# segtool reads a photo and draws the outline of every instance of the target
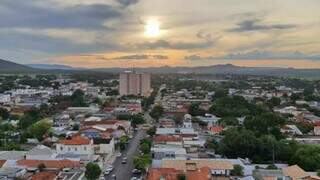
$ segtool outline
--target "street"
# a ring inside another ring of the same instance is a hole
[[[131,139],[126,150],[122,152],[122,156],[117,158],[113,164],[114,170],[107,176],[104,177],[108,180],[113,178],[110,177],[114,174],[116,175],[116,179],[119,180],[130,180],[132,176],[132,171],[134,168],[133,162],[133,158],[138,155],[139,151],[139,143],[141,139],[145,138],[146,134],[143,129],[139,129],[138,131],[133,138],[134,139]],[[127,162],[128,163],[124,164],[121,163],[124,157],[127,157]]]

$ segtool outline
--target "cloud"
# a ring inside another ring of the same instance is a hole
[[[128,55],[122,56],[111,58],[113,60],[140,60],[153,59],[157,60],[161,59],[161,60],[165,59],[169,59],[169,57],[164,55],[153,55],[139,54],[136,54],[132,55]]]
[[[88,5],[81,4],[68,7],[64,7],[48,5],[43,5],[41,6],[36,3],[32,3],[31,1],[15,0],[16,1],[8,0],[1,0],[0,19],[0,28],[75,28],[90,29],[107,28],[102,25],[106,20],[114,18],[121,17],[122,13],[121,9],[105,4],[86,4]]]
[[[117,0],[118,3],[125,7],[127,7],[131,5],[133,5],[139,2],[139,0]]]
[[[278,30],[289,29],[297,27],[296,25],[290,24],[263,24],[261,23],[261,19],[252,19],[248,20],[244,20],[237,24],[237,27],[228,30],[231,32],[239,32],[256,31],[273,30]]]
[[[193,55],[185,56],[184,59],[187,60],[203,60],[204,58],[198,55],[194,54]]]
[[[256,50],[252,51],[245,52],[231,53],[224,56],[218,57],[214,57],[214,59],[221,59],[240,60],[267,60],[267,59],[271,60],[275,59],[292,60],[320,60],[320,54],[306,54],[298,51],[290,52],[292,51],[280,52],[263,51]]]
[[[196,35],[197,38],[201,40],[189,42],[175,41],[159,40],[151,42],[147,42],[137,43],[129,46],[133,47],[136,49],[174,49],[178,50],[191,49],[204,49],[212,47],[221,37],[212,38],[211,34],[202,32],[198,32]]]

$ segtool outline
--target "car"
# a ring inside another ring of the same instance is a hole
[[[106,175],[108,175],[112,172],[108,170],[107,170],[103,173]]]
[[[123,155],[121,153],[117,153],[116,156],[117,157],[121,157]]]
[[[111,177],[111,179],[116,180],[116,175],[114,173]]]
[[[123,159],[121,163],[124,164],[128,163],[127,162],[127,160]]]
[[[141,174],[141,170],[135,169],[133,169],[132,174],[139,175]]]
[[[110,165],[106,168],[106,171],[111,171],[109,172],[113,171],[113,167],[114,166]]]

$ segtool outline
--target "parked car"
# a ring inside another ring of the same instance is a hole
[[[140,171],[142,170],[134,169],[133,168],[132,174],[137,175],[141,175],[142,172]]]

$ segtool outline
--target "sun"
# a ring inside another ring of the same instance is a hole
[[[152,19],[150,20],[148,20],[145,25],[145,35],[148,37],[154,37],[159,36],[160,32],[160,25],[159,21]]]

